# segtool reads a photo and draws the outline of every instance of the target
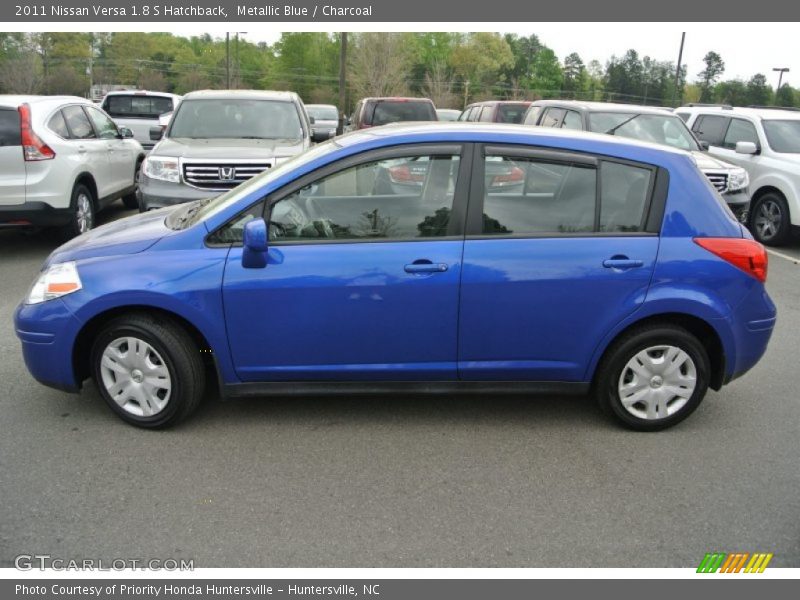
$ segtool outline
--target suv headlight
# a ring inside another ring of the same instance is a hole
[[[749,187],[749,177],[747,171],[742,168],[731,169],[728,178],[728,191],[737,191]]]
[[[31,288],[25,302],[27,304],[36,304],[60,297],[82,289],[82,285],[75,262],[66,262],[51,265],[41,273]]]
[[[178,183],[180,178],[179,173],[178,159],[171,157],[155,157],[149,156],[144,160],[143,167],[143,173],[148,177],[154,179],[171,182]]]

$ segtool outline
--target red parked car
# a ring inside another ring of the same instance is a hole
[[[345,131],[350,131],[402,121],[438,121],[435,105],[429,98],[402,97],[374,97],[361,99],[357,104],[345,127]]]

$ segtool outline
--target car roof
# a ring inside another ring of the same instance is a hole
[[[0,95],[0,105],[8,107],[10,106],[15,108],[24,103],[27,103],[32,105],[50,103],[56,104],[63,103],[79,103],[94,104],[88,99],[76,96],[60,95],[58,96],[54,95],[50,96],[44,95]]]
[[[283,101],[289,102],[298,100],[299,96],[295,92],[283,91],[261,90],[199,90],[187,93],[184,97],[184,100],[193,99],[230,99],[234,98]]]
[[[783,110],[776,108],[734,107],[728,106],[682,106],[675,111],[689,112],[716,113],[726,115],[740,115],[758,118],[765,120],[800,120],[800,112],[791,110]]]
[[[540,100],[533,103],[533,106],[555,106],[589,112],[613,112],[626,113],[635,112],[641,114],[655,114],[660,115],[671,114],[670,110],[663,107],[647,106],[631,104],[597,102],[573,100]]]
[[[416,101],[430,102],[432,105],[433,103],[430,98],[422,97],[410,97],[390,96],[385,97],[366,97],[361,99],[362,102],[375,101],[379,101],[383,102],[388,101],[397,101],[401,102]]]
[[[125,95],[154,96],[158,97],[181,98],[181,96],[179,95],[166,92],[154,91],[135,89],[131,89],[127,90],[113,90],[106,93],[104,97],[110,96]]]
[[[470,104],[467,108],[475,106],[512,105],[529,105],[533,102],[529,100],[487,100],[485,101],[475,102]]]

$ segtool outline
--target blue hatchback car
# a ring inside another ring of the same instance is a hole
[[[108,405],[125,421],[143,427],[165,427],[185,418],[197,405],[208,382],[217,382],[222,397],[325,393],[594,393],[604,410],[635,430],[657,430],[676,424],[697,408],[709,386],[716,390],[750,369],[764,355],[777,315],[765,288],[767,254],[734,217],[687,153],[597,134],[509,126],[448,123],[387,126],[355,133],[320,145],[221,196],[127,218],[82,235],[51,253],[14,319],[29,371],[42,383],[73,393],[92,377]]]

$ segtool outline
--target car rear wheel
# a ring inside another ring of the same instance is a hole
[[[70,239],[79,235],[87,232],[93,228],[95,224],[95,200],[92,192],[84,183],[77,183],[73,189],[71,202],[73,207],[73,211],[69,223],[63,227],[62,231],[64,239]]]
[[[785,244],[789,241],[791,227],[789,210],[787,202],[781,194],[774,192],[769,192],[759,197],[752,208],[750,218],[750,228],[756,240],[766,245],[777,246]]]
[[[658,324],[640,328],[625,335],[614,343],[599,366],[595,392],[600,407],[628,427],[642,431],[656,431],[672,426],[686,418],[697,408],[707,392],[709,377],[709,360],[706,350],[696,337],[683,328],[666,324]]]
[[[116,414],[129,423],[146,428],[161,428],[170,426],[186,418],[195,410],[201,399],[205,384],[203,365],[198,348],[186,331],[168,319],[147,314],[131,314],[111,321],[96,338],[91,351],[92,370],[98,389],[106,402]]]

